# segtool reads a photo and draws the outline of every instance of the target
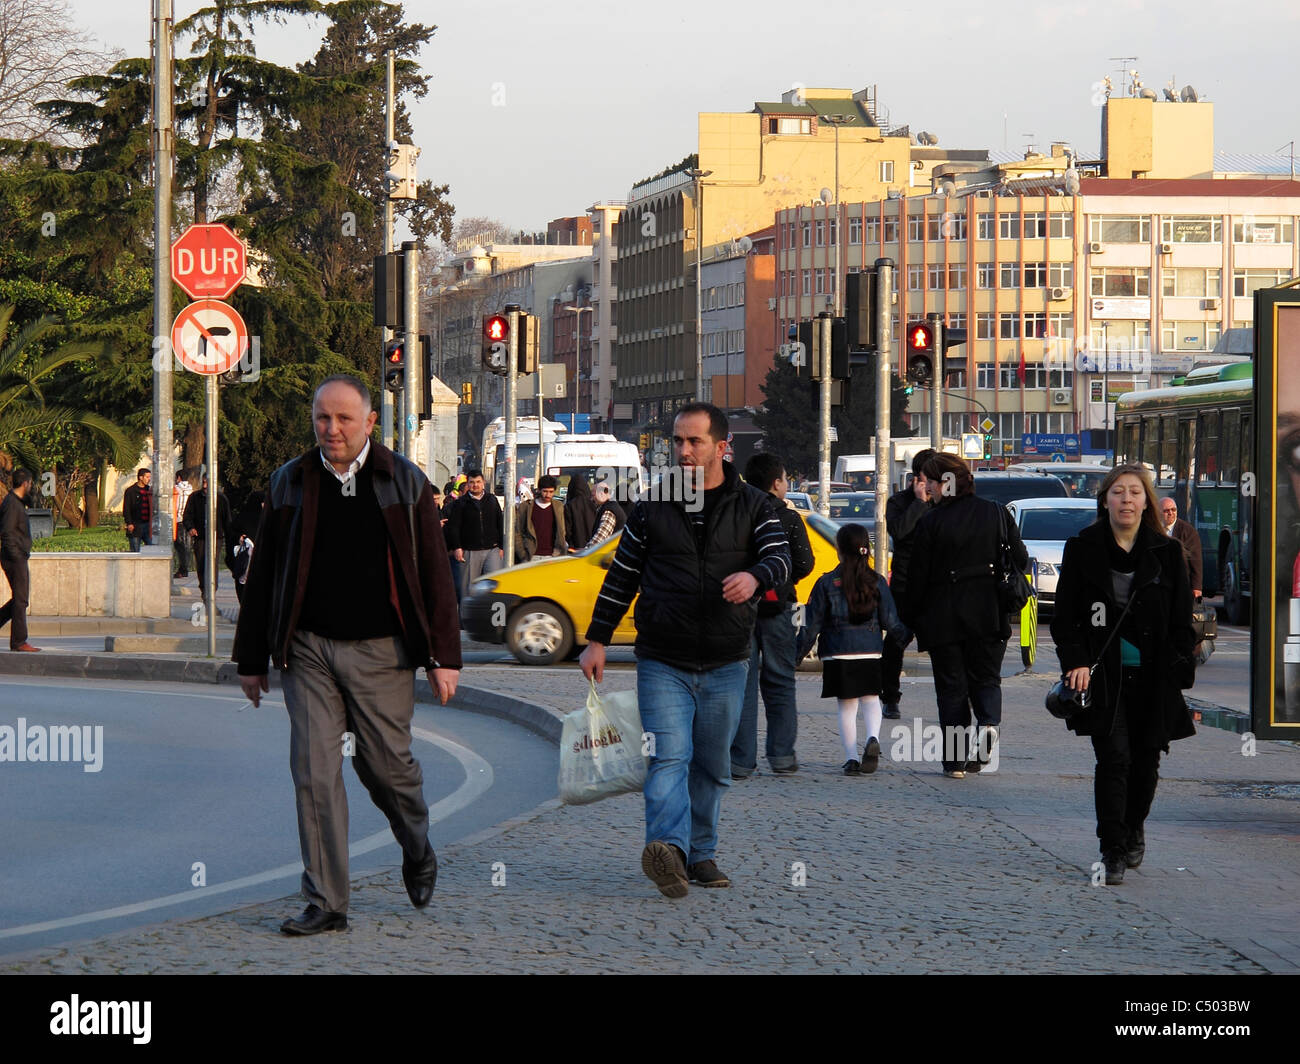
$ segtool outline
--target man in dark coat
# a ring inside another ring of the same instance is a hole
[[[749,669],[739,726],[731,746],[732,779],[745,779],[755,771],[757,760],[757,715],[760,684],[766,716],[765,754],[774,774],[789,774],[798,770],[795,746],[797,735],[797,714],[795,680],[797,631],[792,613],[797,605],[795,586],[814,570],[814,556],[802,519],[785,501],[787,486],[782,459],[768,451],[753,455],[745,467],[744,481],[768,493],[789,544],[792,569],[789,581],[766,592],[758,607],[758,618],[752,639]]]
[[[200,593],[205,588],[207,523],[207,494],[209,487],[209,478],[204,474],[201,489],[191,493],[183,517],[183,525],[192,542]],[[214,570],[214,590],[219,584],[219,574],[224,544],[230,543],[230,529],[232,522],[231,510],[225,494],[218,491],[216,500],[217,534],[216,554],[217,564]]]
[[[597,508],[592,496],[590,483],[583,474],[575,474],[569,479],[564,506],[564,515],[568,547],[570,551],[579,550],[588,543],[594,532],[597,520]]]
[[[1179,541],[1183,548],[1185,560],[1187,565],[1193,598],[1198,599],[1202,598],[1203,580],[1203,562],[1202,545],[1198,533],[1190,523],[1178,517],[1176,501],[1171,497],[1166,497],[1160,501],[1161,523],[1168,535]]]
[[[32,540],[26,502],[33,482],[32,475],[28,470],[20,468],[13,471],[12,488],[0,504],[0,567],[9,585],[10,597],[0,609],[0,628],[10,622],[10,650],[22,652],[34,652],[38,650],[28,642],[26,614],[30,599],[30,583],[28,562],[31,552]]]
[[[927,448],[914,455],[912,466],[912,484],[888,498],[886,509],[886,521],[893,552],[889,581],[890,591],[901,619],[908,624],[907,582],[915,530],[918,523],[931,506],[922,465],[935,451]],[[886,719],[900,719],[901,685],[900,680],[905,647],[899,644],[886,632],[882,662],[882,716]]]
[[[482,470],[474,469],[469,472],[465,490],[447,515],[447,521],[443,528],[446,544],[456,562],[461,563],[460,582],[460,597],[468,595],[470,587],[483,575],[505,567],[503,551],[503,512],[494,494],[487,492]]]
[[[939,719],[944,731],[944,775],[958,779],[988,763],[1001,721],[1001,666],[1010,632],[1009,619],[1000,602],[997,588],[1003,536],[1010,545],[1013,565],[1022,573],[1028,568],[1028,555],[1014,522],[1003,519],[1006,510],[1000,504],[976,496],[973,476],[965,462],[953,454],[932,454],[922,466],[931,500],[938,503],[918,522],[907,581],[910,622],[917,635],[918,648],[930,651]],[[979,757],[965,755],[965,737],[973,708],[978,727]]]
[[[139,552],[142,545],[152,545],[152,528],[153,502],[150,490],[151,470],[143,467],[137,471],[137,482],[127,487],[123,499],[123,510],[124,526],[128,537],[129,549],[133,552]]]

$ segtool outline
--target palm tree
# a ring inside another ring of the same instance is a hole
[[[0,307],[0,452],[7,452],[20,463],[38,471],[43,464],[34,448],[32,436],[53,430],[78,426],[89,430],[109,446],[114,464],[124,469],[134,461],[138,453],[126,431],[100,414],[73,406],[47,404],[40,385],[60,368],[71,363],[116,355],[107,343],[100,341],[68,341],[44,353],[37,352],[37,343],[61,325],[54,316],[44,316],[22,327],[9,339],[9,329],[15,308],[11,306]]]

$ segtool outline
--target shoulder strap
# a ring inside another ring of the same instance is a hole
[[[1118,633],[1123,622],[1133,604],[1137,590],[1135,586],[1130,592],[1128,600],[1122,613],[1114,628],[1103,645],[1096,662],[1089,668],[1090,676],[1095,672],[1111,643]]]

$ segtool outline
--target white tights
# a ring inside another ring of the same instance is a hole
[[[859,753],[857,749],[857,732],[856,727],[859,704],[861,705],[867,740],[873,737],[879,738],[882,719],[882,705],[878,695],[867,695],[860,698],[846,699],[838,699],[840,737],[845,754],[846,760],[859,760]]]

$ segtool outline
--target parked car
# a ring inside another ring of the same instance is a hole
[[[814,508],[813,502],[810,496],[806,492],[796,491],[787,491],[786,496],[786,502],[794,508],[805,513],[813,512]]]
[[[829,518],[839,524],[858,523],[874,529],[876,510],[876,496],[874,492],[835,492],[830,495]]]
[[[531,665],[550,665],[566,659],[585,644],[585,636],[604,577],[613,560],[621,534],[572,555],[540,558],[493,573],[473,583],[460,611],[469,638],[480,642],[505,643],[518,661]],[[838,525],[814,513],[801,513],[814,554],[815,570],[795,587],[799,602],[806,603],[817,578],[839,564],[834,541]],[[635,641],[634,602],[613,634],[613,645],[630,645]]]
[[[1110,465],[1097,463],[1073,463],[1031,462],[1018,464],[1012,468],[1011,472],[1041,472],[1054,476],[1062,481],[1072,497],[1095,499],[1101,484],[1112,468]]]
[[[1050,612],[1053,607],[1065,541],[1097,519],[1096,500],[1052,496],[1020,499],[1007,503],[1007,510],[1015,521],[1027,551],[1034,565],[1039,610]]]
[[[1009,471],[980,471],[974,473],[974,489],[977,496],[990,499],[1004,505],[1016,500],[1043,497],[1053,497],[1066,498],[1069,494],[1064,483],[1054,475],[1029,471],[1021,473],[1018,469]]]

